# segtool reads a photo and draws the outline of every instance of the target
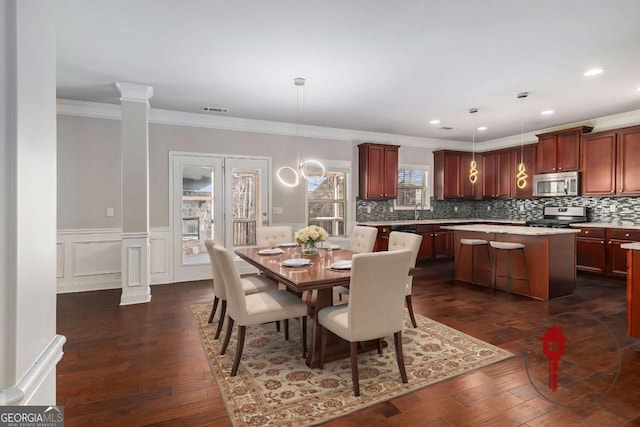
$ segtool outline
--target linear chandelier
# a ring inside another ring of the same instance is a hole
[[[524,163],[523,157],[524,147],[524,122],[523,101],[521,101],[521,151],[520,162],[518,166],[518,171],[516,175],[516,184],[519,189],[524,189],[527,185],[527,180],[528,176],[526,172],[526,167]],[[517,94],[517,98],[523,100],[528,97],[529,93],[527,92],[522,92]]]
[[[277,170],[276,175],[280,183],[288,187],[295,187],[300,184],[301,178],[309,181],[310,177],[304,169],[316,165],[321,171],[321,178],[325,176],[326,170],[324,166],[319,160],[309,159],[299,163],[297,169],[289,166],[282,166]],[[304,122],[304,88],[306,81],[304,78],[294,78],[294,84],[297,88],[297,137],[298,151],[303,143],[300,137],[300,126],[301,108]]]
[[[478,177],[478,173],[477,164],[475,160],[475,120],[472,120],[472,160],[470,164],[469,177],[469,181],[473,184],[477,183]],[[469,108],[469,113],[473,115],[478,112],[478,108]]]

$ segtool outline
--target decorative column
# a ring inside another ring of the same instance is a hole
[[[121,261],[122,273],[121,282],[122,286],[121,305],[127,305],[150,302],[151,297],[150,289],[149,202],[149,155],[148,132],[149,99],[153,96],[153,87],[128,83],[115,83],[121,95],[122,116],[121,120],[122,190],[122,244]]]

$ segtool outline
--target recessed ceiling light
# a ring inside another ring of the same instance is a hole
[[[439,124],[441,121],[438,119],[434,119],[432,120],[428,123],[435,125],[435,124]]]
[[[549,109],[551,110],[546,110],[541,112],[540,114],[543,115],[552,115],[554,112],[554,110]]]
[[[589,77],[590,76],[594,76],[602,73],[604,69],[600,68],[593,68],[595,69],[591,69],[585,72],[584,75],[585,76]]]
[[[480,126],[482,127],[478,127],[477,130],[480,131],[484,131],[488,129],[486,126]]]

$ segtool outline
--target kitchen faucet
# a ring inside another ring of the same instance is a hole
[[[417,221],[420,219],[418,211],[419,206],[421,211],[424,209],[424,204],[420,203],[416,203],[414,210],[414,220]]]

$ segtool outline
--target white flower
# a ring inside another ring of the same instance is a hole
[[[310,225],[297,231],[294,235],[294,239],[296,243],[300,244],[304,244],[308,242],[315,242],[327,240],[328,234],[321,226]]]

